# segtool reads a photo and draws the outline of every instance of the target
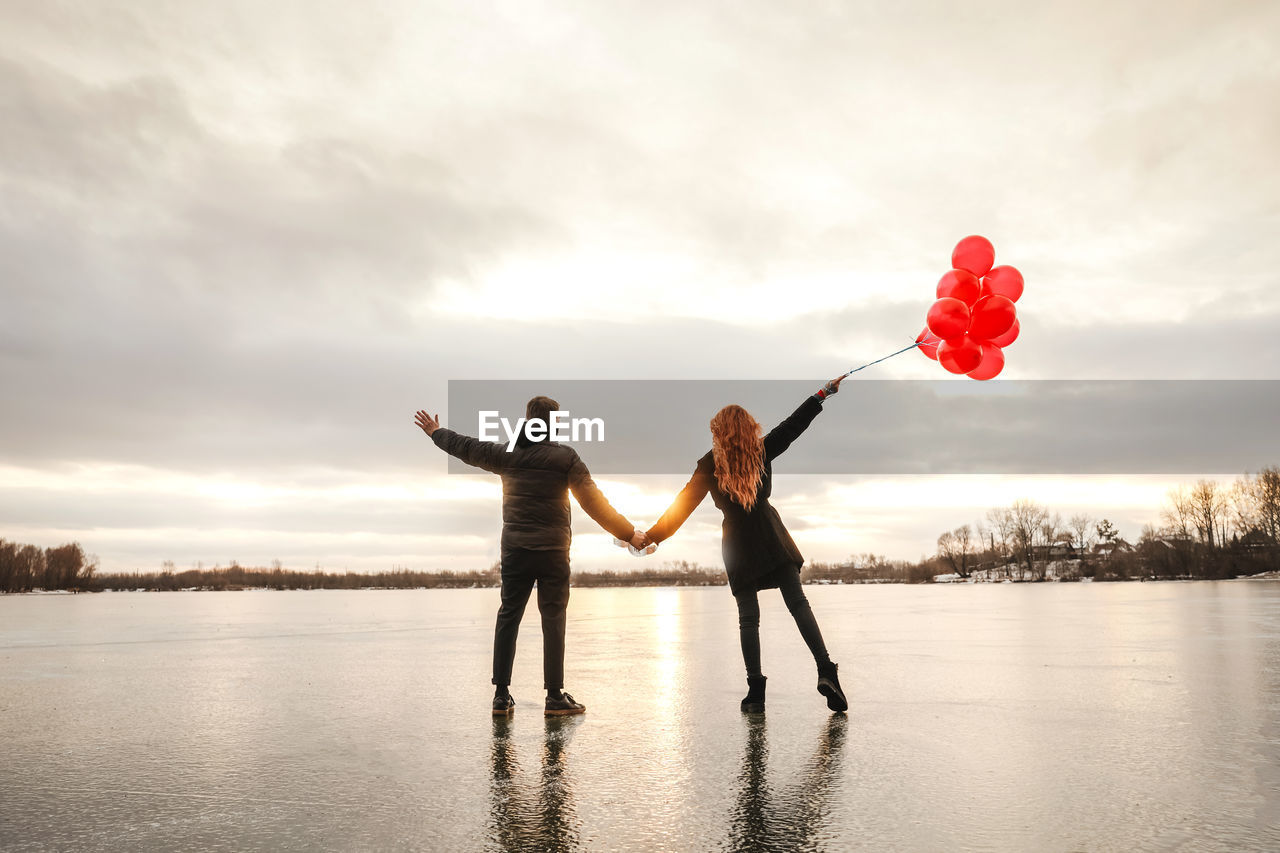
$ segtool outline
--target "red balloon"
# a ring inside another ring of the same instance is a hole
[[[968,329],[970,336],[984,340],[990,340],[1005,334],[1016,320],[1016,309],[1012,301],[998,294],[981,298],[974,307],[971,322]]]
[[[968,307],[962,300],[952,297],[944,297],[939,299],[932,305],[927,314],[927,328],[941,339],[945,340],[958,338],[962,336],[970,323],[970,312]]]
[[[921,345],[918,348],[924,355],[933,360],[937,361],[937,347],[941,340],[938,336],[935,335],[926,327],[915,340]]]
[[[990,343],[1003,348],[1007,347],[1017,339],[1020,331],[1020,322],[1015,318],[1013,325],[1003,334],[991,339]]]
[[[976,380],[989,380],[998,375],[1003,369],[1005,362],[1001,347],[997,346],[992,343],[987,343],[982,345],[981,361],[977,367],[967,372],[968,376]]]
[[[962,239],[955,247],[952,254],[952,264],[953,268],[965,270],[978,277],[985,276],[991,269],[994,262],[994,248],[990,241],[980,236],[974,235]]]
[[[967,335],[957,340],[944,340],[938,347],[937,355],[939,363],[949,372],[957,374],[963,374],[973,370],[979,366],[982,360],[983,346]]]
[[[1024,281],[1022,275],[1014,266],[1003,265],[992,268],[982,280],[983,287],[982,289],[983,295],[999,295],[1004,296],[1013,302],[1017,302],[1024,290]]]
[[[966,270],[954,269],[944,274],[937,285],[936,294],[937,298],[950,297],[959,299],[971,308],[982,294],[982,283],[976,276]]]

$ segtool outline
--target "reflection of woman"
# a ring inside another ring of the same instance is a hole
[[[743,712],[764,711],[766,677],[761,673],[758,590],[778,588],[818,666],[818,690],[826,697],[829,709],[844,712],[848,704],[837,678],[837,665],[830,660],[818,624],[801,586],[799,572],[804,559],[785,528],[776,510],[770,505],[772,461],[784,452],[821,411],[824,398],[836,393],[843,377],[839,377],[805,400],[795,412],[765,436],[759,423],[742,406],[730,405],[721,409],[710,422],[713,449],[699,459],[693,476],[658,522],[647,533],[646,538],[655,544],[671,537],[710,491],[715,505],[723,512],[722,551],[730,586],[738,605],[741,645],[747,672],[748,694],[742,701]]]
[[[574,724],[581,718],[547,717],[541,778],[532,785],[523,780],[511,738],[512,720],[506,716],[493,718],[493,731],[491,788],[492,794],[491,810],[492,826],[490,837],[502,851],[572,851],[580,849],[579,822],[573,806],[571,789],[564,774],[563,755],[565,744]]]
[[[768,751],[764,718],[753,718],[748,721],[747,741],[731,825],[730,848],[738,853],[754,853],[760,851],[825,849],[823,834],[829,809],[831,781],[836,773],[848,718],[832,715],[822,731],[818,747],[803,776],[797,783],[775,792],[769,784],[767,769]]]

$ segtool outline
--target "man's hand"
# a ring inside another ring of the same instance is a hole
[[[650,540],[647,534],[637,528],[631,540],[631,553],[635,556],[641,557],[653,554],[657,549],[657,544]]]
[[[633,556],[647,556],[653,554],[657,549],[657,544],[649,540],[646,534],[636,528],[630,540],[623,540],[615,537],[613,541],[616,546],[627,548]]]
[[[438,414],[433,416],[424,411],[420,410],[415,414],[415,423],[430,437],[440,426]]]
[[[824,386],[823,390],[827,396],[833,395],[838,392],[840,383],[846,378],[844,374],[831,380]]]

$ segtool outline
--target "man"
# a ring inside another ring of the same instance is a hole
[[[494,715],[510,715],[515,704],[509,690],[519,625],[535,582],[543,628],[544,686],[547,692],[545,714],[550,717],[584,713],[585,707],[563,691],[566,612],[569,595],[570,504],[567,496],[570,490],[584,510],[605,530],[639,548],[645,544],[644,535],[612,507],[593,481],[586,466],[572,448],[547,440],[538,441],[528,436],[549,436],[550,416],[560,405],[550,397],[536,396],[527,403],[525,424],[512,450],[500,443],[482,441],[439,426],[439,418],[418,410],[414,421],[441,449],[468,464],[501,475],[503,486],[503,527],[501,539],[501,603],[496,622],[493,659]]]

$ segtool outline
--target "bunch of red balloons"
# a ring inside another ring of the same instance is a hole
[[[937,300],[928,311],[925,328],[917,338],[920,351],[952,373],[963,374],[978,380],[988,380],[998,375],[1004,367],[1003,349],[1016,341],[1020,329],[1015,306],[1024,289],[1023,276],[1013,265],[993,266],[995,255],[993,244],[983,236],[964,237],[952,252],[952,269],[943,275],[937,286]]]

